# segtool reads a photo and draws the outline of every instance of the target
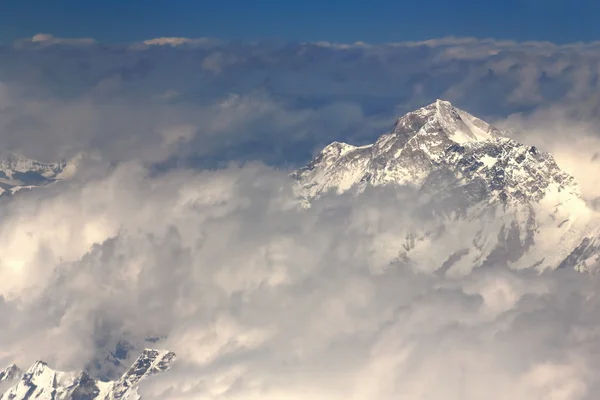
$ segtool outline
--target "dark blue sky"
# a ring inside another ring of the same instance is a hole
[[[600,0],[438,0],[417,1],[385,0],[304,0],[300,1],[278,0],[155,0],[139,1],[117,0],[54,0],[1,0],[0,5],[0,41],[5,42],[43,32],[62,37],[93,37],[101,41],[114,42],[132,41],[162,36],[215,37],[226,39],[275,39],[309,41],[325,40],[343,42],[364,41],[374,43],[424,39],[453,35],[522,40],[547,40],[559,43],[600,40]]]

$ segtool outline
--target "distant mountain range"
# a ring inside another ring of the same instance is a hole
[[[61,180],[68,179],[74,175],[77,169],[78,158],[68,162],[64,161],[57,163],[44,163],[30,159],[11,153],[4,154],[0,153],[0,195],[13,195],[20,190],[46,186]]]
[[[77,373],[56,371],[49,367],[45,362],[37,361],[24,373],[14,364],[0,372],[0,390],[4,390],[4,394],[0,396],[0,400],[29,400],[33,399],[46,400],[140,400],[138,386],[140,382],[155,374],[168,370],[172,365],[175,359],[175,353],[150,349],[145,349],[131,367],[116,381],[105,382],[93,379],[84,371]]]

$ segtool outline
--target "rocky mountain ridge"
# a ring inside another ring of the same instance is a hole
[[[0,196],[4,195],[12,195],[24,189],[31,189],[46,186],[62,180],[69,179],[75,173],[77,166],[78,158],[70,161],[63,161],[55,163],[44,163],[12,153],[0,153]]]
[[[11,365],[0,373],[0,387],[6,391],[0,396],[0,400],[27,400],[31,399],[50,400],[139,400],[138,386],[140,382],[155,374],[168,370],[175,361],[175,354],[171,352],[152,349],[145,349],[130,368],[118,380],[106,382],[94,379],[85,371],[77,373],[56,371],[49,367],[45,362],[37,361],[24,374],[16,365]]]
[[[551,155],[540,151],[534,146],[517,142],[495,127],[455,107],[447,101],[437,101],[397,119],[392,131],[381,136],[372,145],[358,146],[335,142],[327,146],[305,167],[293,173],[298,194],[307,207],[326,193],[351,193],[357,196],[369,188],[383,186],[405,186],[413,188],[419,193],[418,204],[420,210],[427,209],[431,217],[407,227],[406,236],[399,245],[398,260],[408,263],[417,263],[431,270],[458,271],[489,264],[506,263],[515,268],[555,268],[559,266],[586,269],[597,264],[597,220],[582,198],[579,187],[573,177],[559,167]]]

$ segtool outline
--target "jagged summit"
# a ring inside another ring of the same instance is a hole
[[[418,135],[441,134],[456,143],[474,142],[488,140],[502,134],[498,129],[490,125],[466,112],[455,108],[450,102],[438,99],[434,102],[413,112],[408,113],[402,117],[397,119],[391,134],[400,146],[406,144],[409,140]]]
[[[431,180],[433,171],[450,173],[457,182],[470,182],[479,181],[486,183],[489,199],[505,201],[540,200],[550,191],[564,191],[575,197],[580,197],[579,190],[573,179],[558,167],[551,155],[538,151],[535,147],[524,145],[504,136],[500,130],[443,100],[438,100],[433,103],[403,116],[396,121],[392,131],[379,137],[374,144],[358,147],[337,141],[325,147],[318,156],[305,167],[292,174],[299,181],[301,195],[308,199],[317,197],[333,188],[339,193],[352,189],[361,191],[368,185],[398,184],[414,186],[420,188]]]
[[[0,382],[4,381],[11,380],[18,376],[21,372],[18,367],[14,364],[12,364],[7,367],[4,370],[0,371]]]
[[[409,113],[397,119],[391,132],[383,135],[373,144],[359,147],[336,141],[325,147],[321,153],[327,156],[334,155],[340,157],[348,153],[358,150],[365,150],[373,147],[375,151],[386,151],[391,147],[400,148],[408,144],[410,140],[418,141],[422,139],[429,139],[433,136],[443,143],[450,142],[458,144],[490,140],[496,137],[502,136],[501,131],[466,112],[455,108],[450,102],[439,99],[432,103],[415,111]]]
[[[441,100],[435,102],[398,118],[392,130],[382,135],[372,144],[359,147],[337,141],[328,145],[305,167],[291,174],[297,181],[296,189],[305,206],[309,208],[314,200],[330,190],[339,193],[348,192],[358,195],[369,187],[387,185],[403,185],[413,187],[417,196],[414,201],[430,219],[416,220],[414,226],[407,226],[406,243],[398,243],[399,259],[431,268],[465,269],[498,263],[510,263],[523,267],[558,267],[569,256],[568,265],[576,265],[589,258],[593,247],[585,246],[574,255],[570,255],[582,242],[587,235],[590,212],[582,198],[578,185],[569,174],[561,170],[551,155],[540,151],[536,147],[515,141],[495,127]],[[452,219],[452,227],[447,226]]]
[[[0,151],[0,195],[11,195],[21,190],[44,186],[51,184],[54,182],[71,178],[77,169],[78,157],[68,162],[63,161],[55,163],[45,163],[30,159],[14,153]]]
[[[36,361],[24,374],[13,364],[0,373],[0,383],[13,385],[0,396],[0,400],[25,400],[30,399],[75,400],[139,400],[138,385],[141,381],[154,374],[168,370],[175,360],[175,354],[171,352],[152,349],[145,349],[132,366],[118,381],[104,382],[91,378],[87,372],[83,371],[78,373],[55,371],[42,361]]]

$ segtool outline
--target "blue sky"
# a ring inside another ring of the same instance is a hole
[[[452,35],[521,40],[547,40],[559,43],[600,40],[600,26],[596,23],[600,15],[600,5],[591,0],[504,0],[500,1],[446,0],[413,1],[365,0],[332,0],[276,1],[224,0],[218,1],[196,0],[168,0],[134,1],[112,0],[96,1],[66,0],[50,2],[38,0],[26,1],[4,0],[0,9],[0,41],[5,42],[42,32],[64,37],[91,37],[108,42],[132,41],[162,36],[215,37],[226,39],[275,39],[309,41],[324,40],[342,42],[364,41],[374,43],[425,39]]]

